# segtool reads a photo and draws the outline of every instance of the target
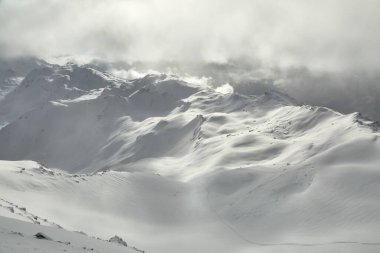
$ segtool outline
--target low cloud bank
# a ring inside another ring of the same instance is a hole
[[[380,31],[378,27],[380,23],[380,0],[291,0],[287,1],[267,0],[211,0],[206,2],[199,0],[112,0],[108,1],[96,0],[67,1],[63,0],[1,0],[0,5],[0,58],[20,56],[31,56],[51,60],[63,59],[68,56],[79,62],[88,62],[98,58],[99,62],[119,62],[116,69],[147,68],[197,76],[211,77],[216,84],[229,83],[234,86],[236,91],[247,94],[261,92],[271,88],[281,89],[302,103],[327,106],[342,112],[359,111],[373,118],[380,119],[380,90]]]

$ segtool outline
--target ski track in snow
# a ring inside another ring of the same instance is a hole
[[[295,242],[267,243],[259,242],[252,240],[249,239],[245,237],[230,225],[224,222],[222,218],[218,215],[216,211],[213,210],[210,204],[208,199],[209,197],[209,193],[207,190],[207,202],[210,208],[210,209],[222,224],[230,230],[231,232],[244,241],[250,244],[258,246],[292,246],[309,247],[322,246],[340,244],[352,244],[365,245],[376,246],[380,246],[380,242],[367,242],[347,241],[336,241],[332,242],[314,243],[305,243]]]

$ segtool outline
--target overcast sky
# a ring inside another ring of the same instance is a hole
[[[380,0],[0,0],[0,57],[29,55],[49,59],[60,56],[69,56],[75,59],[98,59],[107,61],[146,62],[156,67],[171,60],[177,70],[186,65],[185,72],[200,76],[209,76],[218,83],[231,83],[236,91],[248,94],[274,87],[281,89],[302,103],[329,107],[345,113],[359,111],[380,121],[380,4]]]
[[[282,66],[296,66],[305,65],[312,68],[329,69],[355,68],[378,69],[380,65],[380,0],[374,0],[206,0],[74,0],[1,0],[0,5],[0,51],[2,55],[19,54],[30,54],[42,57],[64,55],[85,55],[114,60],[135,61],[161,61],[226,62],[231,59],[241,58]]]

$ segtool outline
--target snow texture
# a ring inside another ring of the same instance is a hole
[[[177,76],[161,75],[149,75],[139,79],[124,80],[88,67],[45,65],[30,72],[23,81],[0,101],[0,122],[8,122],[0,131],[0,185],[0,215],[9,218],[0,218],[0,252],[24,252],[35,248],[43,252],[61,252],[63,248],[71,252],[84,252],[92,249],[96,252],[133,252],[127,243],[147,252],[167,253],[214,252],[226,253],[273,252],[380,252],[380,170],[380,148],[378,126],[356,113],[345,115],[323,107],[299,106],[288,96],[274,91],[249,96],[237,93],[228,85],[216,89],[205,85],[187,83]],[[68,231],[82,231],[89,235],[109,240],[116,244]],[[39,231],[53,240],[37,240],[34,236]]]

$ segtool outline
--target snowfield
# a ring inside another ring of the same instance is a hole
[[[72,65],[60,66],[47,64],[32,71],[0,101],[0,134],[0,215],[8,218],[0,218],[0,252],[27,252],[35,249],[41,252],[88,252],[89,248],[96,252],[137,252],[132,247],[154,253],[173,253],[216,252],[220,253],[313,252],[380,252],[380,144],[377,124],[362,118],[358,113],[344,115],[323,107],[301,106],[285,95],[273,90],[251,96],[235,93],[229,85],[216,88],[203,84],[189,83],[178,77],[167,75],[150,75],[134,80],[125,80],[91,68]],[[124,239],[129,248],[104,241],[116,235]],[[40,240],[32,236],[40,231],[55,240]],[[87,236],[70,231],[83,231]]]
[[[59,229],[22,222],[8,218],[0,217],[0,252],[12,253],[29,252],[42,252],[51,253],[66,252],[81,253],[96,252],[125,253],[136,253],[140,252],[135,249],[126,247],[118,243],[106,241],[95,238],[91,238],[78,232],[69,232],[62,229]]]

